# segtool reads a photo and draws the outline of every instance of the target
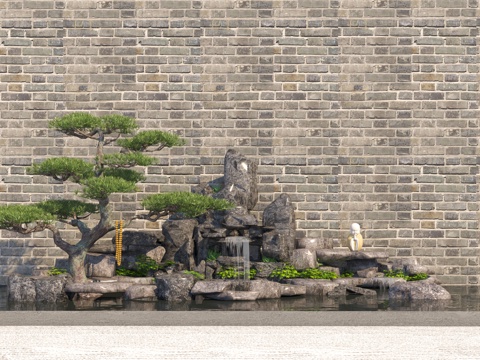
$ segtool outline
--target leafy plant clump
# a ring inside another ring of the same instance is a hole
[[[322,270],[318,268],[312,268],[306,269],[302,271],[299,271],[289,264],[285,264],[285,266],[281,268],[273,270],[269,277],[276,278],[280,280],[284,279],[297,278],[322,279],[335,279],[338,277],[337,274],[331,271]]]
[[[54,276],[64,274],[68,272],[67,269],[61,268],[53,267],[46,273],[50,276]]]
[[[300,276],[300,272],[293,267],[293,266],[289,264],[285,264],[282,268],[279,268],[272,271],[269,277],[276,278],[280,280],[285,279],[295,278],[299,278]]]
[[[172,261],[167,261],[163,263],[159,264],[153,259],[145,255],[138,255],[136,259],[133,269],[128,269],[121,266],[116,269],[116,275],[122,276],[137,277],[145,277],[149,276],[154,272],[159,270],[163,270],[165,267],[173,265],[175,263]]]
[[[353,272],[348,272],[348,271],[343,273],[339,276],[342,278],[351,278],[355,275],[354,274]]]
[[[410,276],[405,274],[403,271],[399,270],[386,270],[384,271],[385,277],[394,278],[401,278],[406,280],[407,281],[417,281],[424,280],[428,278],[428,274],[424,273],[415,274]]]
[[[273,263],[278,261],[274,258],[265,256],[262,256],[262,262],[267,263]]]
[[[220,252],[213,249],[209,249],[208,251],[206,260],[209,261],[216,261],[221,254]]]
[[[196,271],[184,270],[183,273],[188,274],[189,274],[193,275],[196,279],[200,280],[204,280],[205,279],[205,275],[202,274]]]
[[[239,272],[237,269],[230,267],[226,268],[222,268],[219,272],[218,270],[217,274],[221,279],[231,279],[244,278],[244,272]],[[250,269],[249,274],[249,279],[253,279],[256,276],[257,272],[255,269]]]
[[[310,268],[304,270],[300,272],[300,277],[302,278],[317,279],[331,279],[329,280],[335,279],[338,277],[336,273],[332,271],[322,270],[318,268]]]

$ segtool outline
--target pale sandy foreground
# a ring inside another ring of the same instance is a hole
[[[59,326],[6,326],[0,328],[0,360],[71,359],[116,359],[243,359],[424,359],[480,359],[480,327],[426,327],[418,326],[390,327],[386,326],[328,327],[314,326],[296,327],[282,326],[180,326],[96,326]]]

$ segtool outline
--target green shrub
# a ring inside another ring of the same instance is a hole
[[[213,249],[209,249],[208,251],[206,260],[209,261],[216,261],[221,254],[221,253]]]
[[[293,266],[289,264],[285,264],[282,268],[280,268],[273,270],[269,277],[281,279],[280,280],[284,279],[297,278],[301,277],[300,276],[300,273]]]
[[[221,279],[231,279],[244,278],[244,272],[239,272],[237,269],[230,267],[226,268],[222,268],[219,272],[218,270],[217,274]],[[249,274],[249,278],[252,279],[256,276],[257,271],[254,269],[250,269]]]
[[[200,280],[204,280],[205,279],[205,275],[202,274],[196,271],[194,271],[184,270],[183,273],[188,274],[189,274],[193,275],[196,279]]]
[[[348,271],[343,273],[339,276],[342,278],[351,278],[355,275],[354,274],[353,272],[348,272]]]
[[[53,267],[46,273],[50,276],[54,276],[67,273],[67,269],[61,268]]]
[[[278,261],[274,258],[265,256],[262,256],[262,262],[267,263],[271,263],[276,262]]]
[[[121,266],[116,269],[116,275],[122,276],[141,277],[147,277],[151,273],[162,269],[168,265],[163,264],[159,264],[153,259],[145,255],[138,255],[136,259],[133,269],[127,269]]]
[[[394,271],[392,270],[386,270],[384,271],[385,277],[394,278],[401,278],[406,280],[407,281],[417,281],[424,280],[428,278],[428,274],[424,273],[415,274],[410,276],[405,274],[403,271],[399,270]]]
[[[300,277],[302,278],[315,279],[335,279],[338,277],[336,273],[332,271],[320,270],[322,269],[314,268],[309,268],[300,272]]]
[[[285,264],[283,268],[276,269],[271,273],[269,277],[276,278],[280,280],[284,279],[297,278],[322,279],[335,279],[338,277],[337,274],[331,271],[322,270],[318,268],[312,268],[306,269],[302,271],[299,271],[289,264]]]

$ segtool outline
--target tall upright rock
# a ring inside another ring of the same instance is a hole
[[[294,209],[290,197],[286,194],[281,194],[278,198],[265,208],[263,215],[263,226],[272,230],[263,234],[262,250],[263,256],[271,257],[283,261],[290,261],[292,253],[295,248],[295,229],[296,231]]]
[[[230,148],[225,155],[224,164],[224,188],[214,195],[215,198],[222,198],[230,201],[234,203],[238,206],[244,207],[248,210],[252,210],[255,206],[258,200],[257,179],[257,164],[236,151]]]

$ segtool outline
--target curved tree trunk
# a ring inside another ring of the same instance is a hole
[[[74,283],[83,283],[87,282],[86,270],[85,265],[85,260],[88,250],[87,248],[79,247],[75,247],[74,251],[69,255],[68,260],[69,268],[68,270],[72,277]]]

